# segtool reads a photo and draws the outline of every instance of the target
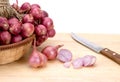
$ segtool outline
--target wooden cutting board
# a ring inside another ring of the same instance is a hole
[[[46,46],[47,45],[52,45],[63,44],[65,45],[61,48],[66,48],[70,50],[73,54],[73,59],[78,58],[76,57],[81,57],[85,55],[93,55],[97,57],[97,59],[96,64],[92,67],[85,67],[78,69],[73,69],[72,65],[70,68],[65,68],[62,63],[57,60],[52,61],[48,61],[47,66],[43,68],[34,69],[34,68],[29,67],[28,62],[28,60],[30,53],[29,51],[28,54],[26,54],[19,60],[15,62],[9,64],[3,65],[0,66],[0,82],[64,82],[62,81],[69,82],[120,82],[120,65],[117,64],[111,60],[104,56],[96,53],[77,43],[72,39],[71,38],[69,33],[59,33],[53,38],[51,38],[49,39],[40,46],[39,49],[40,50]],[[104,47],[107,47],[119,53],[120,53],[120,35],[118,34],[78,34],[81,36],[91,41]]]

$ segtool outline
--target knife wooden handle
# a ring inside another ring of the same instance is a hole
[[[120,65],[120,54],[117,53],[107,48],[106,48],[102,50],[101,49],[100,53],[108,57]]]

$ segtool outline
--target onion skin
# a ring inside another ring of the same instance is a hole
[[[48,17],[49,16],[47,12],[45,10],[41,10],[42,16],[42,18]]]
[[[42,51],[43,55],[44,53],[48,59],[48,60],[52,60],[56,59],[58,53],[58,49],[64,45],[51,46],[49,45],[45,47]]]

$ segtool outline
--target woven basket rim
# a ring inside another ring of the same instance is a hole
[[[28,43],[35,38],[35,35],[34,34],[28,38],[25,39],[19,42],[11,44],[5,45],[0,46],[0,50],[9,49],[13,47],[15,48],[15,47]]]

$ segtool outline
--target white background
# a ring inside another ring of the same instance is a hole
[[[30,2],[31,4],[34,3],[38,3],[41,7],[42,9],[47,11],[48,12],[50,17],[53,19],[56,31],[59,32],[71,32],[88,33],[105,33],[116,34],[120,34],[120,29],[119,31],[120,25],[120,0],[18,0],[20,5],[25,2]],[[10,0],[10,2],[11,4],[17,0]]]

